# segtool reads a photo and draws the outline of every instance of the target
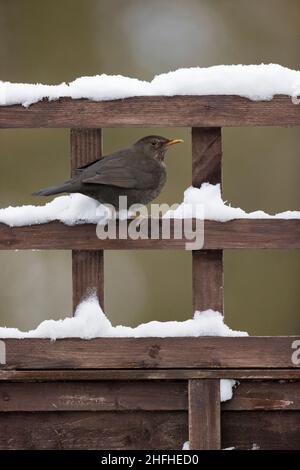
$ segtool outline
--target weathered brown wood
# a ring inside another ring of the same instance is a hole
[[[148,412],[138,411],[134,413],[130,412],[77,412],[57,412],[25,413],[21,412],[11,413],[0,413],[0,449],[24,449],[31,450],[43,449],[60,450],[64,449],[115,450],[151,450],[164,449],[168,450],[182,449],[183,442],[187,440],[187,412]]]
[[[263,220],[239,219],[226,222],[205,221],[205,235],[204,248],[211,249],[241,249],[245,248],[264,249],[300,249],[300,220],[268,219]]]
[[[267,410],[300,410],[300,382],[282,381],[258,381],[249,380],[241,382],[235,391],[232,399],[222,404],[222,410],[227,410],[241,411],[246,410],[250,411]]]
[[[104,307],[104,255],[102,250],[92,251],[83,250],[79,251],[72,251],[72,266],[73,288],[73,311],[81,300],[91,292],[95,292],[103,309]]]
[[[26,413],[22,412],[8,413],[0,413],[0,449],[103,449],[117,450],[150,449],[180,450],[187,439],[187,412],[120,412],[77,412],[58,412]],[[224,411],[222,415],[222,448],[234,447],[236,449],[267,449],[298,450],[300,437],[300,411],[248,412]]]
[[[188,380],[148,380],[132,381],[124,380],[120,376],[119,380],[81,381],[75,380],[67,382],[59,381],[55,383],[52,378],[46,382],[0,382],[0,412],[31,411],[134,411],[140,410],[147,411],[188,411]],[[241,382],[235,391],[232,399],[222,404],[222,411],[293,410],[300,410],[300,381],[252,381],[247,380]]]
[[[221,166],[222,160],[222,142],[221,129],[220,127],[214,128],[192,127],[192,185],[195,187],[200,187],[202,183],[208,182],[212,184],[216,184],[221,183],[222,177],[222,170]]]
[[[107,381],[103,382],[72,382],[14,383],[0,382],[0,412],[15,411],[112,411],[135,411],[139,410],[154,411],[187,410],[187,382],[165,381],[140,381],[136,382],[118,381]]]
[[[234,447],[237,451],[238,449],[267,450],[299,450],[300,436],[300,411],[274,411],[270,412],[266,411],[253,411],[229,412],[223,411],[221,422],[222,448]]]
[[[223,255],[222,250],[216,250],[210,251],[204,250],[202,251],[193,251],[193,307],[194,311],[204,311],[208,309],[212,309],[216,311],[223,312]]]
[[[70,131],[71,162],[71,172],[73,176],[77,167],[81,166],[94,160],[102,155],[102,134],[101,129],[79,128],[72,128]]]
[[[191,450],[215,450],[220,449],[221,444],[220,425],[221,427],[220,402],[220,384],[219,380],[213,379],[204,379],[200,380],[196,379],[191,379],[188,383],[188,398],[189,432],[189,441]]]
[[[6,128],[29,127],[41,128],[46,127],[68,127],[102,128],[107,127],[208,127],[253,126],[288,126],[300,124],[300,111],[299,106],[294,105],[288,96],[278,95],[269,101],[253,101],[237,96],[221,96],[180,96],[168,97],[158,96],[129,98],[120,100],[96,102],[85,100],[74,100],[67,98],[49,102],[45,101],[34,104],[27,108],[17,105],[0,107],[0,127]]]
[[[96,235],[96,225],[90,224],[78,225],[71,227],[58,222],[52,222],[47,224],[19,227],[11,227],[0,223],[0,250],[50,249],[61,250],[71,249],[76,250],[88,250],[149,249],[184,249],[188,238],[174,239],[173,223],[171,223],[171,240],[153,239],[124,240],[120,239],[112,240],[100,240]],[[204,249],[210,250],[233,249],[300,249],[300,220],[287,220],[279,219],[260,220],[240,219],[226,222],[205,221]]]
[[[212,252],[203,250],[199,251],[193,251],[192,260],[193,302],[193,310],[204,311],[210,308],[223,313],[223,254],[222,250],[216,250]],[[192,128],[192,183],[194,187],[200,187],[202,183],[207,182],[214,184],[221,183],[222,177],[222,141],[220,128]],[[206,238],[204,232],[204,240]]]
[[[88,369],[70,370],[0,370],[0,382],[4,381],[19,382],[41,382],[45,381],[49,382],[70,381],[113,381],[128,380],[132,381],[157,380],[178,380],[185,381],[193,378],[198,379],[207,378],[230,379],[249,379],[253,380],[257,379],[266,380],[293,380],[300,379],[300,369],[214,369],[134,369],[117,369],[106,369],[92,370]]]
[[[119,369],[146,368],[231,368],[275,368],[300,368],[292,362],[292,343],[300,337],[256,337],[229,337],[143,338],[101,338],[87,341],[79,339],[68,339],[53,341],[42,339],[5,339],[7,364],[1,365],[0,369],[46,369],[115,368]]]
[[[91,290],[96,292],[102,306],[104,307],[104,266],[103,251],[72,250],[72,268],[73,290],[73,310],[75,311],[76,307],[85,295],[86,296]],[[71,147],[71,173],[74,174],[76,168],[98,158],[102,153],[101,129],[71,129],[70,141]]]

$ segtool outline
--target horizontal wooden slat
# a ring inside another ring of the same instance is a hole
[[[32,105],[26,109],[20,105],[0,107],[0,127],[6,128],[31,127],[41,128],[80,127],[88,127],[92,128],[103,127],[208,127],[245,126],[287,126],[300,124],[300,107],[293,104],[290,97],[278,95],[269,101],[254,101],[237,96],[180,96],[168,97],[160,96],[138,97],[109,101],[93,102],[85,99],[75,100],[67,98],[49,102],[45,100]]]
[[[1,365],[1,369],[50,369],[111,368],[123,369],[172,368],[276,368],[300,368],[292,363],[292,343],[300,337],[215,337],[183,338],[178,337],[174,338],[101,338],[88,341],[77,339],[66,339],[53,342],[45,339],[5,339],[6,349],[6,365]]]
[[[121,413],[115,412],[77,412],[59,412],[25,413],[21,412],[11,413],[0,413],[0,449],[15,450],[20,449],[35,450],[40,449],[63,450],[75,449],[131,450],[182,449],[183,442],[187,441],[187,417],[185,412],[128,412]]]
[[[32,382],[45,381],[49,382],[66,381],[113,381],[128,380],[132,381],[157,380],[181,380],[183,381],[194,378],[203,379],[207,378],[242,379],[249,379],[253,380],[258,379],[264,380],[285,379],[289,380],[300,379],[300,368],[296,369],[203,369],[175,369],[107,369],[91,370],[87,369],[77,370],[0,370],[0,382],[10,381],[13,382]]]
[[[186,397],[184,393],[184,382],[156,382],[73,382],[13,383],[1,382],[0,387],[0,412],[17,411],[99,411],[158,410],[186,409]]]
[[[179,410],[187,410],[187,382],[179,381],[140,381],[136,382],[118,381],[107,381],[103,382],[71,382],[17,383],[0,382],[0,412],[17,411],[101,411],[135,411],[140,410],[149,411],[158,410],[162,411]]]
[[[300,381],[293,382],[287,381],[257,381],[241,381],[234,393],[232,399],[222,404],[222,410],[242,411],[245,410],[251,411],[264,410],[300,410]]]
[[[0,412],[25,411],[134,411],[140,410],[147,411],[188,411],[188,381],[176,381],[172,380],[166,381],[124,381],[120,381],[54,382],[26,382],[22,383],[12,382],[0,382]],[[300,410],[300,381],[293,382],[287,381],[248,381],[241,382],[234,392],[232,400],[222,403],[222,409],[227,411],[288,410]]]
[[[238,412],[234,411],[222,412],[221,426],[222,448],[234,447],[237,451],[238,449],[257,450],[299,450],[300,434],[300,411],[271,411],[273,412],[263,411],[250,412],[244,411]]]
[[[128,249],[184,249],[187,242],[191,241],[192,232],[187,230],[185,237],[178,239],[174,238],[174,221],[171,221],[171,236],[169,240],[155,239],[144,239],[133,240],[115,239],[100,240],[96,235],[96,226],[92,224],[69,226],[59,222],[53,222],[45,224],[11,228],[4,224],[0,224],[0,250],[55,249],[96,250],[103,249],[107,250]],[[222,249],[300,249],[300,220],[291,220],[275,219],[261,220],[240,219],[226,222],[205,221],[204,244],[203,249]],[[197,223],[193,221],[192,231]]]
[[[77,412],[55,412],[28,413],[23,412],[7,413],[0,413],[0,449],[52,449],[87,449],[124,450],[142,449],[155,450],[181,450],[183,442],[187,441],[187,412],[147,412],[143,411],[131,412]],[[222,416],[222,448],[249,449],[265,449],[298,450],[300,435],[300,411],[247,412],[223,411]]]

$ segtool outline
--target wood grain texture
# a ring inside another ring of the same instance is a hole
[[[97,381],[85,380],[74,380],[67,382],[59,381],[55,383],[52,377],[50,381],[38,382],[0,382],[0,412],[33,411],[133,411],[188,411],[188,380],[143,380],[139,381],[124,379],[120,373],[119,380],[101,380]],[[232,399],[221,404],[222,411],[295,410],[300,410],[300,381],[271,381],[243,380],[235,390]],[[201,381],[193,379],[195,383]],[[54,371],[52,376],[56,376]],[[219,385],[219,380],[215,379]]]
[[[187,390],[184,382],[110,382],[91,382],[47,383],[0,383],[0,412],[16,411],[127,411],[142,410],[146,411],[161,410],[180,410],[187,409]]]
[[[109,369],[113,368],[120,369],[201,368],[215,369],[230,368],[246,369],[253,368],[272,368],[276,369],[283,368],[296,369],[300,367],[292,363],[292,343],[300,337],[203,337],[195,338],[191,337],[181,338],[101,338],[92,340],[68,339],[52,341],[41,339],[5,339],[7,364],[1,365],[1,370],[20,369],[95,369],[100,368]]]
[[[157,381],[131,381],[79,382],[72,382],[14,383],[0,382],[0,412],[15,411],[120,411],[156,411],[187,410],[187,382],[179,381],[167,381],[163,382]]]
[[[11,449],[33,449],[63,449],[144,450],[181,450],[183,444],[188,438],[187,412],[150,412],[138,411],[134,413],[126,412],[77,412],[44,412],[38,413],[18,412],[0,413],[0,450]],[[235,447],[235,449],[262,449],[299,450],[300,432],[300,411],[279,411],[267,412],[261,411],[249,412],[223,411],[221,421],[222,448]]]
[[[193,251],[192,258],[192,277],[193,299],[193,307],[194,311],[204,311],[210,308],[223,313],[223,250],[217,250],[210,252],[204,250]],[[213,184],[222,183],[222,141],[220,128],[192,128],[192,183],[194,187],[200,187],[202,183],[207,182]],[[204,230],[204,240],[206,239]]]
[[[222,177],[222,144],[221,127],[214,128],[192,127],[192,185],[195,187],[200,187],[203,183],[208,182],[212,184],[216,184],[221,183]]]
[[[97,295],[102,308],[104,308],[104,255],[103,250],[92,251],[86,250],[76,251],[78,250],[72,250],[72,267],[73,289],[73,310],[75,310],[77,305],[79,304],[81,300],[92,292],[96,292]]]
[[[187,441],[187,412],[148,412],[138,411],[134,413],[128,412],[91,412],[76,411],[76,412],[6,413],[0,413],[0,449],[15,450],[19,449],[34,450],[41,449],[60,450],[65,449],[102,450],[154,450],[161,449],[165,450],[182,449],[183,442]]]
[[[219,380],[211,379],[204,379],[200,380],[196,379],[191,379],[188,383],[188,399],[189,433],[190,450],[216,450],[221,448],[221,440],[220,429],[221,425],[220,404],[220,384]]]
[[[219,312],[223,312],[223,254],[222,250],[213,250],[211,251],[204,250],[200,251],[193,251],[193,311],[204,311],[208,309],[212,309]]]
[[[207,369],[180,369],[172,368],[170,369],[100,369],[96,370],[86,369],[70,370],[66,369],[60,370],[0,370],[0,382],[35,382],[86,381],[130,381],[161,381],[176,380],[184,381],[194,378],[198,379],[207,378],[230,379],[273,380],[293,380],[300,379],[300,369]]]
[[[254,450],[299,450],[300,436],[300,411],[244,411],[238,412],[236,411],[230,412],[223,411],[221,420],[222,448],[233,447],[237,450],[241,449]]]
[[[81,128],[128,127],[192,127],[283,126],[300,125],[300,108],[292,103],[290,97],[278,95],[269,101],[253,101],[237,96],[215,96],[180,96],[168,97],[158,96],[129,98],[120,100],[96,102],[82,99],[74,100],[67,98],[49,102],[45,101],[34,104],[27,108],[17,105],[0,107],[0,128],[33,128],[62,128],[76,127]]]
[[[104,308],[104,258],[103,251],[72,250],[72,268],[73,290],[73,310],[75,311],[77,305],[79,304],[83,297],[87,296],[90,292],[95,291],[103,308]],[[101,129],[71,129],[70,139],[71,151],[71,172],[73,176],[76,168],[98,158],[102,153]],[[82,232],[83,240],[85,237]]]
[[[156,249],[178,249],[183,250],[191,234],[188,230],[185,237],[179,239],[174,238],[173,222],[171,225],[171,236],[170,240],[156,239],[150,239],[127,240],[119,239],[113,240],[109,239],[101,240],[96,236],[96,225],[90,224],[78,225],[71,227],[58,222],[52,222],[47,224],[19,227],[10,227],[4,224],[0,224],[0,250],[28,249],[63,250],[71,249],[76,250],[96,250],[145,249],[149,250]],[[205,221],[204,249],[209,250],[234,249],[300,249],[300,220],[254,220],[240,219],[226,222]],[[191,228],[195,230],[195,223]]]
[[[74,128],[70,130],[71,163],[71,170],[72,176],[74,176],[75,170],[79,167],[94,160],[102,155],[102,133],[100,129]]]
[[[227,410],[242,411],[246,410],[250,411],[267,410],[271,411],[278,410],[300,410],[300,381],[263,381],[247,380],[241,382],[235,391],[232,399],[222,404],[222,410]]]

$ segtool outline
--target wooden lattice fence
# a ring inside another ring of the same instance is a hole
[[[300,442],[300,364],[292,362],[293,342],[300,337],[253,337],[231,338],[202,337],[198,338],[107,338],[91,340],[71,339],[52,341],[36,339],[5,339],[7,359],[0,372],[0,449],[180,449],[189,438],[191,449],[249,448],[298,449]],[[78,165],[87,163],[101,154],[101,127],[192,127],[193,185],[197,187],[206,181],[214,184],[222,181],[222,147],[221,128],[229,126],[300,126],[300,106],[296,106],[285,96],[276,96],[272,101],[256,102],[234,96],[182,96],[134,98],[105,102],[64,99],[52,102],[40,102],[27,109],[20,106],[0,107],[0,128],[70,128],[72,172]],[[104,249],[184,249],[186,240],[173,237],[169,240],[100,240],[96,237],[95,226],[90,224],[70,227],[57,222],[42,225],[13,228],[0,224],[0,250],[51,249],[72,249],[73,302],[75,307],[89,288],[96,288],[103,306],[104,300]],[[213,309],[223,311],[223,250],[252,248],[300,249],[300,220],[277,220],[236,220],[225,223],[206,221],[204,248],[193,252],[193,306],[195,310]],[[234,378],[241,382],[232,400],[220,405],[220,378]]]

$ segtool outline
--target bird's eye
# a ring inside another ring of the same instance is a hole
[[[152,146],[155,146],[156,145],[156,141],[152,141]]]

